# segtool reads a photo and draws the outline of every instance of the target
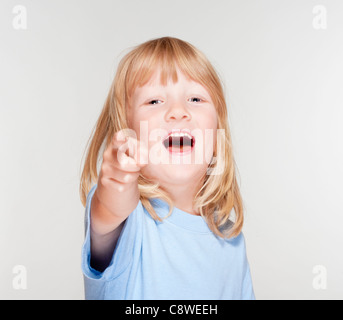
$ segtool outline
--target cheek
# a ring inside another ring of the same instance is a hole
[[[142,143],[150,149],[157,143],[161,143],[158,141],[168,132],[165,130],[161,130],[161,121],[157,117],[153,117],[145,115],[146,116],[136,117],[132,124],[133,125],[132,129],[136,132],[137,138]]]
[[[136,111],[130,118],[130,128],[132,128],[136,133],[138,139],[140,139],[141,134],[142,134],[144,138],[145,132],[147,127],[150,128],[150,124],[148,119],[149,118],[145,116]]]
[[[218,126],[217,114],[214,112],[209,112],[204,115],[201,120],[201,124],[202,128],[205,128],[213,131],[213,137],[217,136],[216,135],[217,130]]]

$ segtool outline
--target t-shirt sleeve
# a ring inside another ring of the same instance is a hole
[[[90,262],[91,254],[90,243],[91,245],[90,230],[91,202],[97,185],[94,185],[89,192],[86,203],[85,212],[85,237],[82,249],[82,271],[87,280],[105,281],[109,281],[114,279],[122,273],[129,265],[132,261],[134,255],[140,251],[142,236],[142,222],[143,208],[140,200],[138,205],[125,221],[112,256],[111,262],[103,272],[100,272],[91,267]],[[88,281],[89,285],[92,281]]]
[[[255,297],[251,275],[249,263],[247,258],[246,249],[246,245],[243,233],[241,233],[243,241],[244,253],[244,259],[245,261],[243,270],[244,270],[243,276],[242,291],[242,299],[245,300],[255,300]]]
[[[243,281],[243,286],[242,299],[245,300],[255,300],[255,296],[251,277],[249,264],[247,264],[245,275]]]

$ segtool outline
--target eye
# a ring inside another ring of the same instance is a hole
[[[195,99],[200,100],[198,102],[202,101],[202,99],[197,97],[193,97],[189,99],[191,100]]]
[[[152,104],[153,105],[158,104],[154,102],[162,101],[157,99],[156,100],[152,100],[149,102],[148,103],[148,104]]]

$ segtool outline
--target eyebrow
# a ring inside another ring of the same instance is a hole
[[[155,95],[156,97],[159,95],[165,95],[166,93],[166,91],[165,90],[161,91],[158,89],[154,89],[149,92],[139,93],[136,97],[136,98],[139,102],[148,98],[148,97],[153,98],[154,98]],[[188,95],[196,96],[198,95],[208,100],[212,98],[211,97],[209,93],[207,91],[203,90],[194,89],[189,91]]]

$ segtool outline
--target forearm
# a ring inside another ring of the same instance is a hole
[[[118,239],[126,219],[136,206],[139,200],[139,195],[138,186],[133,185],[121,193],[112,192],[112,196],[114,201],[118,207],[118,214],[111,212],[102,204],[97,195],[97,189],[94,193],[91,204],[90,224],[91,244],[91,266],[98,271],[102,271],[107,267],[110,262]]]
[[[91,237],[91,259],[90,263],[93,268],[100,272],[104,271],[110,262],[119,237],[125,222],[125,219],[117,228],[106,234],[101,234],[97,233],[90,227]]]

